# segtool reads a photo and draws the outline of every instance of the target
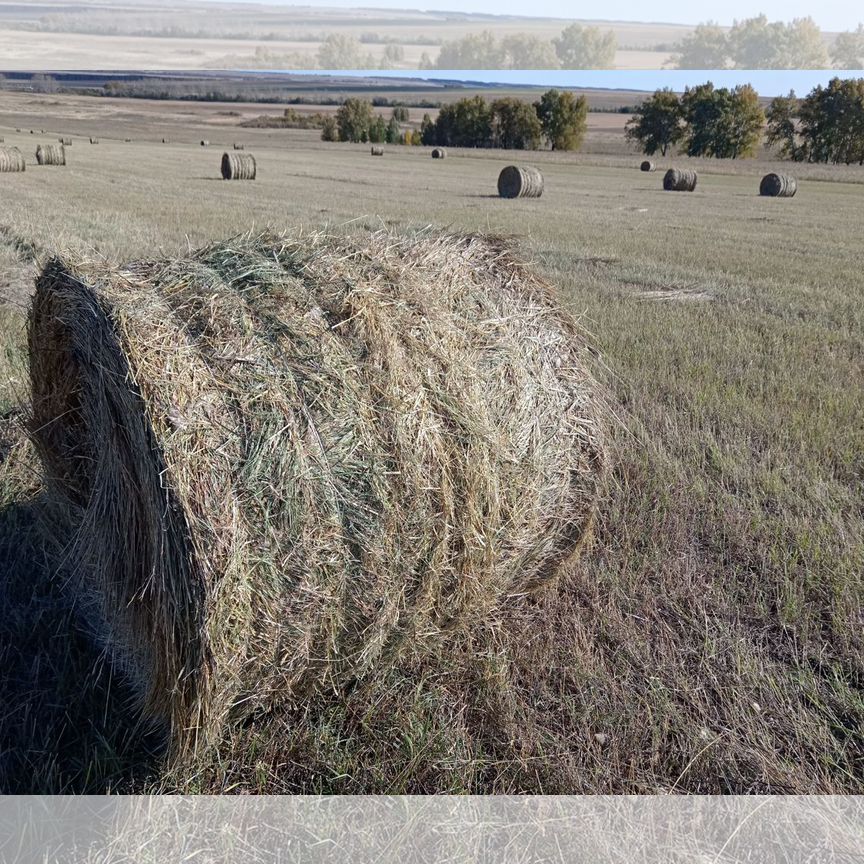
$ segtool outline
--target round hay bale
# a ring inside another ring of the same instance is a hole
[[[529,166],[521,167],[512,165],[506,167],[500,172],[498,180],[498,192],[500,197],[507,198],[529,197],[534,198],[541,196],[544,188],[543,176],[539,170]]]
[[[92,145],[98,144],[99,143],[99,139],[94,137],[90,137],[88,142]]]
[[[5,142],[5,138],[4,136],[0,136],[0,144],[6,143]]]
[[[130,138],[125,138],[124,141],[124,143],[132,143],[132,139]]]
[[[384,151],[383,147],[377,146],[372,146],[370,151],[372,156],[384,156]]]
[[[797,191],[797,181],[795,177],[791,175],[772,173],[764,175],[760,183],[759,193],[761,196],[774,197],[794,197]]]
[[[15,131],[17,132],[15,133],[21,133],[21,129],[20,127],[16,127]]]
[[[652,172],[656,171],[656,167],[654,162],[649,160],[643,160],[640,166],[640,170],[643,172]]]
[[[168,139],[163,137],[162,139],[162,143],[164,144],[169,143],[169,141]]]
[[[368,680],[398,659],[430,658],[452,633],[469,633],[515,596],[549,583],[577,553],[590,528],[606,471],[606,410],[587,368],[590,356],[575,320],[555,301],[551,289],[500,239],[424,232],[401,237],[381,232],[355,237],[321,235],[240,237],[180,260],[139,262],[122,267],[51,259],[38,277],[28,329],[33,412],[31,433],[45,468],[45,534],[77,567],[71,584],[114,668],[134,684],[145,719],[165,722],[176,754],[216,740],[227,721]]]
[[[200,142],[200,146],[205,147],[209,146],[210,143],[209,140],[201,140]]]
[[[233,149],[236,151],[240,151],[245,150],[245,144],[235,142],[233,145]]]
[[[38,164],[48,166],[66,166],[65,146],[61,144],[41,144],[37,146],[35,155]]]
[[[26,165],[24,157],[20,150],[16,147],[12,146],[4,146],[0,148],[0,172],[4,173],[11,172],[22,172],[26,170]]]
[[[232,153],[224,152],[221,161],[221,173],[223,179],[248,180],[254,180],[256,177],[257,166],[256,161],[253,155],[242,152],[236,152]]]
[[[697,183],[697,174],[695,170],[689,169],[669,169],[664,176],[663,183],[663,189],[667,191],[693,191]]]
[[[61,137],[57,139],[59,143],[65,146],[72,146],[72,139],[68,137]]]
[[[446,158],[446,150],[441,147],[433,148],[431,155],[433,159],[442,159]]]

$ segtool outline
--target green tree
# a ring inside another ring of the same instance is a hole
[[[703,156],[721,158],[737,158],[753,155],[759,142],[765,119],[757,94],[750,85],[741,85],[731,90],[724,88],[715,89],[713,83],[708,82],[693,88],[687,88],[681,99],[682,113],[686,126],[684,141],[687,154],[691,156]]]
[[[392,116],[387,124],[385,137],[386,143],[391,144],[398,143],[401,133],[399,124],[395,116]]]
[[[487,30],[477,34],[469,35],[459,40],[445,41],[442,45],[434,66],[438,69],[496,69],[501,67],[501,49],[493,34]]]
[[[387,136],[387,124],[382,116],[378,115],[373,117],[369,125],[368,140],[372,143],[385,143]]]
[[[796,120],[798,112],[798,102],[793,89],[788,95],[775,97],[771,102],[766,113],[766,142],[769,147],[776,147],[783,158],[799,159],[804,155],[798,143],[796,125]]]
[[[502,40],[499,52],[499,64],[496,68],[507,69],[555,69],[559,67],[558,58],[551,42],[540,38],[535,35],[526,33],[507,36]]]
[[[427,112],[423,117],[420,128],[421,138],[422,144],[426,146],[434,146],[438,144],[437,129],[436,123],[431,118]]]
[[[698,25],[675,47],[674,64],[678,69],[725,69],[729,64],[729,44],[726,32],[717,24],[709,21]]]
[[[493,133],[493,146],[508,149],[538,149],[542,133],[541,123],[533,106],[515,97],[504,97],[494,101],[491,106]]]
[[[371,102],[355,98],[350,98],[337,110],[336,121],[340,140],[354,142],[365,142],[369,140],[370,129],[375,119]]]
[[[820,30],[811,18],[796,19],[788,24],[779,21],[770,23],[764,14],[740,22],[736,21],[728,34],[732,67],[742,69],[796,69],[825,68],[828,64],[828,52]]]
[[[401,45],[393,44],[387,44],[384,50],[381,62],[381,68],[386,69],[392,68],[397,66],[404,61],[404,49]]]
[[[436,144],[448,146],[475,147],[492,147],[492,116],[489,104],[480,95],[463,99],[441,108],[436,123]]]
[[[329,35],[319,47],[317,56],[319,67],[323,69],[347,69],[364,68],[366,62],[359,41],[346,34],[333,33]]]
[[[336,118],[328,115],[324,120],[322,126],[321,139],[324,141],[339,141],[339,131]]]
[[[404,106],[395,106],[392,110],[392,117],[399,122],[408,122],[410,118],[409,109]]]
[[[682,105],[678,95],[668,88],[658,90],[636,108],[626,127],[626,137],[639,145],[646,155],[652,155],[659,151],[664,157],[670,148],[678,143],[683,137],[685,130],[683,123]]]
[[[855,31],[841,33],[837,36],[831,52],[834,66],[838,69],[859,69],[864,68],[864,24],[859,24]]]
[[[864,79],[841,79],[835,76],[826,87],[816,86],[800,104],[798,112],[802,154],[808,161],[851,164],[855,163],[864,164]]]
[[[613,31],[601,31],[598,27],[585,26],[574,23],[563,30],[559,37],[552,40],[561,68],[568,69],[605,69],[614,67],[617,40]]]
[[[572,92],[550,89],[544,93],[539,101],[534,105],[543,133],[553,150],[578,150],[584,139],[587,126],[588,102],[584,96],[575,97]]]

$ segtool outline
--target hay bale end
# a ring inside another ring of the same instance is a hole
[[[663,183],[663,189],[666,191],[686,191],[691,192],[695,189],[697,182],[697,171],[690,169],[669,169],[664,176]]]
[[[221,165],[221,174],[223,179],[227,180],[231,179],[238,180],[253,180],[256,178],[257,168],[255,157],[251,154],[243,152],[226,152],[222,154]]]
[[[775,173],[772,172],[764,176],[761,181],[759,191],[760,196],[789,198],[794,197],[797,191],[797,179],[791,175]]]
[[[505,198],[538,198],[542,195],[544,188],[544,182],[543,177],[539,169],[529,166],[511,166],[506,167],[500,172],[497,185],[499,196]]]

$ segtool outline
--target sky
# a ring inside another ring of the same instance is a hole
[[[797,17],[812,17],[824,30],[852,30],[864,19],[864,9],[859,0],[824,0],[818,4],[813,0],[725,0],[717,6],[684,0],[660,0],[646,5],[643,0],[605,0],[602,4],[573,2],[568,0],[458,0],[377,0],[359,3],[355,0],[309,0],[292,3],[287,0],[253,0],[274,5],[301,5],[315,7],[415,9],[456,10],[462,12],[576,19],[597,19],[623,21],[650,21],[672,23],[695,24],[711,19],[725,25],[731,24],[733,20],[752,17],[764,12],[770,20],[789,21]]]
[[[507,70],[496,71],[483,70],[437,70],[417,72],[416,78],[457,80],[507,84],[531,84],[564,88],[602,88],[651,91],[668,86],[676,91],[711,80],[717,87],[733,87],[739,84],[750,83],[760,95],[771,97],[788,93],[793,88],[799,95],[805,94],[816,85],[824,85],[834,76],[840,74],[844,77],[864,77],[864,70],[840,73],[830,70],[818,71],[732,70],[727,71],[709,70],[659,70],[655,71],[607,70],[566,71],[562,70],[525,71]],[[367,71],[339,71],[340,75],[366,76],[373,74],[377,77],[416,77],[403,69],[371,73]],[[334,69],[313,74],[334,74]]]

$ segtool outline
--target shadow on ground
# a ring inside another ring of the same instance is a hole
[[[159,735],[135,728],[127,687],[113,677],[111,669],[83,628],[62,589],[63,578],[52,561],[36,527],[39,499],[13,504],[0,511],[0,794],[92,793],[129,790],[135,780],[150,774],[159,752]]]

